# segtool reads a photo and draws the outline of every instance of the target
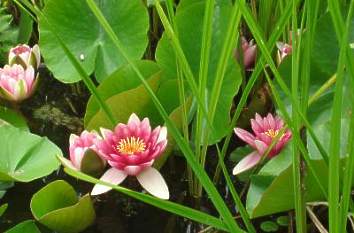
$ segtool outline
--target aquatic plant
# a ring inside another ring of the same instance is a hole
[[[233,170],[233,174],[236,175],[253,167],[258,164],[261,160],[264,155],[271,158],[277,155],[291,138],[291,134],[290,130],[285,128],[283,120],[278,116],[274,116],[270,113],[265,117],[262,118],[257,112],[255,118],[251,120],[251,125],[253,132],[253,134],[241,128],[235,128],[234,130],[236,135],[242,140],[251,146],[255,150],[245,157],[235,166]],[[275,143],[273,146],[274,141],[275,139]]]

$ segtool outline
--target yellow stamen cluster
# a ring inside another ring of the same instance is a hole
[[[263,133],[272,138],[274,138],[278,135],[279,131],[280,130],[276,130],[270,129],[267,131]]]
[[[131,155],[135,153],[144,152],[146,148],[145,142],[141,139],[138,137],[128,137],[130,138],[121,139],[119,142],[117,146],[117,150],[121,153]]]

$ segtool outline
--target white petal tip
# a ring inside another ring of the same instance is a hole
[[[154,196],[165,200],[169,199],[169,192],[168,187],[164,179],[160,173],[154,168],[150,167],[148,168],[147,168],[138,175],[137,174],[137,178],[139,182],[145,190]]]
[[[256,165],[257,165],[260,160],[261,160],[261,156],[255,151],[254,151],[242,159],[234,168],[232,172],[233,175],[237,175],[242,173],[250,169]]]

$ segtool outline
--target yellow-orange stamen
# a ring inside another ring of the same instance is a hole
[[[127,154],[131,155],[135,153],[144,152],[146,147],[145,142],[141,139],[138,137],[128,137],[130,138],[121,139],[118,144],[117,146],[117,150],[121,153]]]
[[[280,130],[276,130],[270,129],[267,131],[263,133],[265,134],[273,139],[274,138],[278,135],[279,131]]]

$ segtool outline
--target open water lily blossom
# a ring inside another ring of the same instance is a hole
[[[10,49],[8,60],[9,60],[9,64],[19,64],[26,68],[30,66],[32,66],[37,69],[39,67],[40,63],[40,53],[39,46],[35,44],[32,48],[27,45],[23,44],[22,44]]]
[[[145,118],[141,121],[134,112],[130,117],[127,124],[119,123],[113,131],[106,129],[101,129],[102,139],[97,140],[96,145],[98,153],[107,161],[111,168],[107,170],[100,180],[117,185],[124,181],[127,176],[135,176],[144,189],[153,195],[162,199],[169,199],[169,192],[166,183],[159,171],[152,167],[154,160],[162,154],[167,144],[167,128],[158,126],[152,131],[150,124],[149,119]],[[109,191],[111,188],[97,183],[90,194],[97,195]]]
[[[251,120],[251,125],[253,132],[253,134],[243,129],[239,128],[235,128],[234,130],[237,136],[242,140],[251,146],[255,150],[245,157],[235,166],[233,170],[233,174],[236,175],[241,173],[253,167],[258,164],[269,147],[274,139],[278,136],[279,138],[278,140],[268,153],[268,157],[271,158],[277,155],[282,149],[290,139],[292,135],[290,130],[286,129],[280,137],[278,135],[284,126],[283,120],[278,116],[274,116],[270,113],[265,117],[262,118],[257,112],[255,118]]]
[[[34,92],[36,85],[37,81],[37,77],[35,75],[35,69],[31,66],[25,68],[17,64],[11,65],[6,65],[2,68],[0,68],[0,97],[13,102],[19,102],[27,98]]]

